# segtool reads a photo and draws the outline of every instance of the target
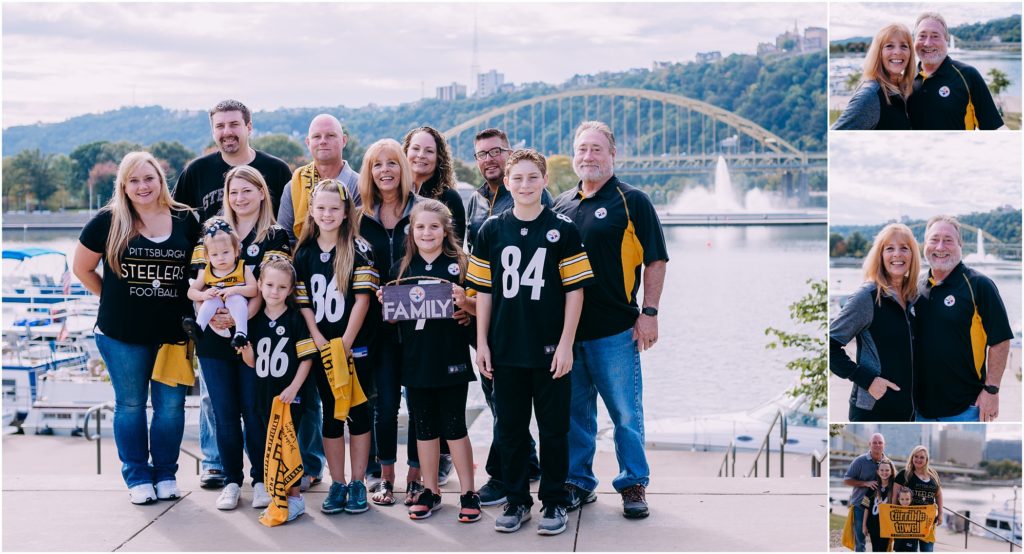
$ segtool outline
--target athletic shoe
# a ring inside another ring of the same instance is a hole
[[[321,507],[321,511],[326,514],[336,514],[342,512],[345,508],[347,501],[347,496],[348,488],[346,484],[336,482],[332,482],[328,494]]]
[[[173,500],[180,497],[180,493],[175,480],[167,480],[156,483],[155,487],[156,495],[159,500]]]
[[[480,502],[482,506],[490,506],[499,505],[505,503],[507,498],[505,488],[502,482],[496,479],[492,478],[479,489],[478,493],[480,497]]]
[[[362,481],[351,481],[348,486],[348,496],[344,511],[351,514],[363,513],[369,509],[367,501],[367,491],[365,485]]]
[[[636,484],[620,491],[623,502],[623,516],[630,519],[638,519],[647,517],[649,514],[648,504],[645,497],[645,487],[640,484]]]
[[[403,503],[407,506],[411,506],[415,504],[419,496],[424,490],[424,485],[417,480],[407,484],[406,496]]]
[[[204,471],[200,478],[200,486],[203,488],[214,489],[223,487],[226,483],[226,477],[221,469],[209,469]]]
[[[216,503],[217,510],[232,510],[236,508],[238,504],[241,492],[239,484],[234,483],[229,483],[223,489]]]
[[[537,533],[541,535],[555,535],[560,534],[566,530],[567,526],[567,514],[564,506],[554,505],[543,506],[542,513],[542,517],[538,526]]]
[[[130,488],[129,491],[131,503],[138,505],[144,505],[153,503],[157,501],[157,495],[152,483],[143,483]]]
[[[418,499],[414,505],[409,508],[408,513],[410,518],[416,520],[425,519],[431,516],[433,512],[441,509],[442,505],[442,499],[439,494],[435,494],[428,487],[420,494]]]
[[[517,531],[524,522],[531,520],[530,508],[522,505],[505,504],[504,513],[495,519],[495,530],[499,532],[504,532],[509,533]]]
[[[237,331],[231,341],[231,346],[234,348],[241,348],[248,344],[248,340],[245,334],[238,332]]]
[[[186,334],[194,343],[198,343],[201,335],[203,331],[196,322],[194,318],[188,317],[182,319],[182,327]]]
[[[322,477],[315,477],[308,475],[304,474],[300,480],[300,491],[304,492],[313,487],[316,486],[322,482]]]
[[[305,500],[301,495],[297,497],[287,496],[288,506],[288,516],[286,521],[292,521],[304,513],[305,509]]]
[[[569,504],[565,509],[570,512],[579,508],[584,504],[594,503],[597,499],[597,496],[595,492],[583,488],[567,482],[564,487],[569,493]]]
[[[265,508],[269,506],[272,500],[264,484],[265,483],[255,483],[253,486],[253,493],[252,508]]]
[[[464,523],[472,523],[480,520],[482,516],[480,498],[479,494],[473,491],[470,491],[460,496],[460,511],[458,515],[458,521]]]
[[[443,486],[447,484],[450,478],[451,473],[453,469],[453,462],[450,454],[441,454],[439,458],[438,481],[438,487]]]

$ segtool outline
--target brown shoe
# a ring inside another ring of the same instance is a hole
[[[649,513],[648,504],[645,497],[645,487],[640,484],[635,484],[620,491],[623,502],[623,516],[629,519],[638,519],[648,517]]]

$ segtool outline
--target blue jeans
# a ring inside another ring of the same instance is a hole
[[[216,433],[216,423],[213,405],[206,384],[201,361],[197,379],[200,393],[200,448],[203,455],[201,466],[203,471],[215,470],[224,471],[218,448]]]
[[[866,538],[863,529],[863,519],[866,514],[866,507],[859,505],[853,506],[853,526],[855,542],[855,552],[866,552]]]
[[[122,467],[122,475],[128,487],[143,484],[174,480],[178,466],[177,462],[184,428],[184,404],[188,386],[169,386],[150,380],[159,345],[127,343],[96,333],[97,347],[105,363],[115,392],[114,437]],[[153,412],[152,422],[147,430],[147,398],[151,392]]]
[[[298,427],[298,438],[304,473],[313,477],[321,477],[326,461],[322,439],[322,405],[315,384],[315,376],[309,375],[303,385],[301,394],[303,414]],[[311,370],[316,370],[316,366]]]
[[[594,490],[598,483],[592,467],[596,448],[597,420],[597,394],[601,396],[614,424],[614,444],[620,472],[613,481],[613,487],[618,491],[637,484],[647,486],[649,482],[649,468],[644,447],[644,422],[642,400],[642,383],[639,353],[632,337],[632,328],[618,334],[598,339],[577,342],[574,346],[574,361],[571,373],[572,393],[569,444],[570,463],[567,482],[588,490]]]
[[[263,434],[254,432],[261,423],[258,412],[257,379],[254,369],[247,366],[240,360],[228,360],[201,356],[200,361],[203,368],[206,387],[212,404],[215,424],[215,440],[222,462],[226,483],[243,484],[243,444],[251,463],[250,476],[254,482],[263,482],[263,459],[265,445],[259,439]]]
[[[926,418],[919,415],[916,416],[916,422],[975,422],[979,421],[980,416],[979,407],[972,405],[963,412],[958,415],[935,418]]]

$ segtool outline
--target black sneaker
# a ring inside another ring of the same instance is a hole
[[[491,506],[503,504],[507,500],[506,491],[503,483],[491,477],[484,486],[479,489],[478,493],[480,497],[480,502],[482,506]]]
[[[182,327],[188,337],[195,343],[199,342],[202,329],[199,327],[194,318],[186,317],[182,321]]]
[[[516,531],[520,528],[522,524],[531,519],[530,508],[523,505],[506,504],[503,514],[495,519],[495,530],[499,532],[511,533]]]
[[[438,487],[443,486],[447,484],[450,478],[450,475],[453,469],[453,462],[450,454],[441,454],[439,458],[438,475]]]
[[[408,510],[409,517],[416,520],[421,519],[425,519],[431,516],[433,512],[441,509],[442,505],[442,499],[440,495],[434,493],[427,487],[419,496],[415,504],[411,506]]]
[[[241,348],[248,344],[248,340],[245,334],[241,333],[236,333],[231,341],[231,346],[234,348]]]
[[[637,519],[649,517],[649,508],[645,496],[645,487],[639,483],[621,490],[620,492],[623,502],[623,516],[629,519]]]
[[[480,520],[482,516],[480,496],[475,491],[470,491],[465,494],[460,496],[460,511],[458,515],[458,521],[464,523],[472,523]]]
[[[569,505],[566,507],[567,511],[573,511],[579,508],[584,504],[594,503],[597,499],[597,496],[595,492],[583,488],[567,482],[563,487],[569,492]]]

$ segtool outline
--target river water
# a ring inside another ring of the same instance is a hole
[[[646,419],[684,417],[748,410],[772,399],[794,383],[797,375],[784,367],[797,353],[764,349],[769,340],[763,331],[770,326],[792,331],[798,328],[789,321],[788,306],[809,291],[806,279],[825,279],[827,263],[825,226],[798,226],[794,227],[665,227],[665,232],[670,260],[660,308],[660,339],[655,348],[642,354]],[[34,246],[49,247],[73,255],[78,233],[73,231],[6,232],[3,248]],[[601,406],[602,427],[611,422]]]

